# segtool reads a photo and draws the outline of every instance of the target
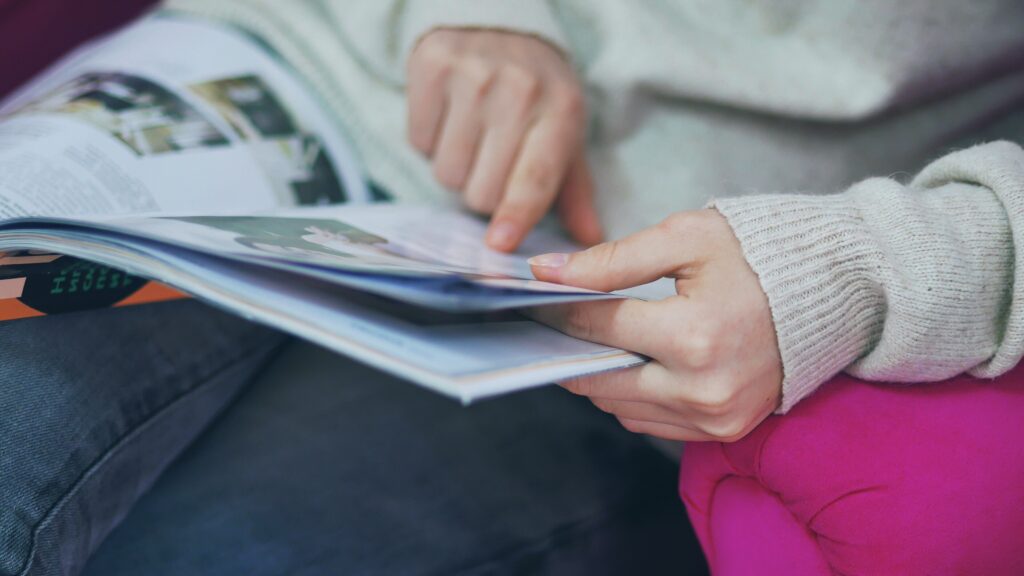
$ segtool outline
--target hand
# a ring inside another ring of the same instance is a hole
[[[677,295],[661,301],[609,300],[533,309],[536,319],[576,337],[638,352],[653,359],[641,367],[589,376],[562,383],[570,392],[588,396],[597,407],[616,416],[622,425],[632,431],[674,440],[736,441],[744,436],[779,406],[783,371],[769,306],[758,279],[745,260],[739,244],[726,220],[715,210],[706,210],[674,214],[662,223],[616,242],[605,243],[572,255],[548,254],[530,260],[537,279],[606,291],[621,289],[668,277],[675,278]]]
[[[508,32],[468,29],[438,29],[424,36],[408,59],[409,138],[414,147],[433,160],[434,175],[444,186],[463,192],[465,204],[476,212],[493,215],[486,239],[491,248],[513,251],[556,201],[562,222],[576,240],[588,246],[601,241],[602,232],[592,201],[593,186],[584,152],[586,116],[583,91],[569,63],[554,47],[535,37]]]

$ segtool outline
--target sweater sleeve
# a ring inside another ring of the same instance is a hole
[[[416,0],[405,4],[400,35],[402,54],[408,55],[422,36],[435,28],[456,27],[485,28],[518,32],[538,37],[566,52],[567,43],[562,30],[547,0],[517,0],[513,2],[505,0]]]
[[[870,381],[907,382],[939,381],[966,371],[980,377],[994,377],[1014,367],[1024,353],[1024,149],[1007,142],[994,142],[953,153],[930,164],[908,186],[886,178],[866,179],[840,194],[827,196],[769,195],[719,199],[710,204],[728,219],[768,298],[778,338],[785,374],[780,412],[785,412],[841,370]]]
[[[547,0],[349,0],[316,0],[310,2],[307,10],[320,13],[324,21],[336,30],[337,37],[358,60],[362,66],[379,80],[397,88],[404,86],[407,58],[421,38],[435,28],[482,28],[517,32],[536,36],[567,54],[567,43],[562,28]],[[235,0],[236,3],[261,4],[269,0]],[[175,0],[176,5],[185,2],[201,2],[206,0]]]
[[[310,0],[303,10],[317,15],[333,30],[336,37],[356,59],[363,68],[378,80],[396,89],[401,89],[405,82],[406,60],[418,41],[434,28],[454,27],[484,28],[517,32],[537,36],[567,54],[567,43],[558,20],[547,0],[374,0]],[[269,0],[234,0],[231,4],[269,7],[273,2]],[[193,3],[206,4],[209,0],[173,0],[173,4]]]
[[[537,36],[568,55],[568,43],[561,25],[548,0],[304,0],[300,6],[287,6],[292,0],[163,0],[163,6],[169,10],[217,17],[255,29],[254,22],[276,21],[278,29],[294,37],[308,36],[302,44],[315,50],[327,35],[346,49],[349,55],[377,81],[399,91],[405,83],[405,66],[408,55],[423,35],[436,28],[451,27],[483,28],[510,31]],[[281,11],[291,11],[288,25],[282,22]],[[296,23],[302,25],[301,30],[294,27]]]

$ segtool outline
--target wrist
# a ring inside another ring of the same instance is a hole
[[[874,242],[860,222],[858,207],[846,195],[824,196],[776,195],[723,199],[710,204],[726,218],[740,243],[746,260],[754,271],[769,302],[784,371],[783,394],[780,412],[785,412],[869,350],[881,331],[885,315],[885,294],[870,274],[871,267],[879,258]]]

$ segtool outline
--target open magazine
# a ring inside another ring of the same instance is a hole
[[[646,360],[632,353],[571,338],[520,316],[518,308],[620,296],[534,281],[523,256],[496,253],[483,247],[484,223],[469,215],[436,207],[371,203],[372,195],[342,132],[280,62],[243,33],[206,23],[154,15],[73,54],[1,105],[0,117],[0,320],[193,296],[259,322],[269,324],[466,402],[478,398],[585,374],[636,365]],[[573,250],[560,239],[537,233],[523,245],[522,254]]]

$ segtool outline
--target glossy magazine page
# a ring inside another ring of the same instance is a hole
[[[345,243],[332,244],[322,253],[319,240],[307,248],[304,230],[293,223],[313,220],[326,229],[342,229],[347,234],[370,234],[364,230],[353,231],[362,216],[375,212],[375,234],[384,234],[386,214],[395,211],[395,226],[418,214],[427,222],[440,217],[437,209],[380,205],[375,207],[310,208],[281,217],[263,216],[247,223],[246,233],[273,248],[273,258],[232,252],[233,235],[213,236],[198,242],[176,240],[166,232],[143,234],[142,218],[128,218],[132,226],[118,226],[118,219],[106,219],[94,227],[86,220],[17,220],[0,227],[0,248],[14,246],[58,251],[159,280],[222,308],[286,331],[465,402],[600,371],[624,368],[645,362],[643,356],[572,338],[521,316],[516,309],[521,305],[537,305],[621,296],[547,285],[521,276],[504,275],[499,269],[516,261],[521,266],[526,256],[502,256],[496,269],[476,268],[476,274],[432,270],[395,273],[401,256],[370,273],[357,267],[323,267],[319,257],[359,259],[359,255],[341,252]],[[443,220],[449,230],[454,222],[463,222],[459,243],[479,234],[473,245],[482,245],[482,228],[478,230],[473,217],[451,211]],[[457,306],[448,306],[451,291],[475,289],[476,297]],[[312,251],[318,259],[288,258],[275,249],[281,246]],[[537,236],[530,241],[536,247],[561,245],[557,240]],[[464,254],[458,257],[460,269],[475,261]],[[412,233],[402,243],[419,244]],[[435,258],[445,252],[438,244]],[[374,242],[391,241],[385,235]]]
[[[244,34],[218,25],[156,15],[139,21],[72,53],[0,105],[0,218],[158,213],[184,210],[206,214],[271,209],[292,206],[367,201],[370,196],[357,163],[341,133],[285,67]],[[180,292],[89,263],[55,255],[13,253],[0,259],[0,320],[82,309],[133,304],[183,296]]]
[[[0,114],[0,319],[149,302],[191,296],[309,340],[464,401],[644,362],[637,354],[571,338],[519,315],[520,308],[620,296],[534,281],[525,258],[532,254],[576,249],[553,235],[534,233],[515,255],[501,254],[483,247],[484,223],[472,215],[437,207],[369,204],[371,194],[343,135],[281,64],[245,35],[214,25],[156,16],[141,21],[68,57],[1,106]]]

